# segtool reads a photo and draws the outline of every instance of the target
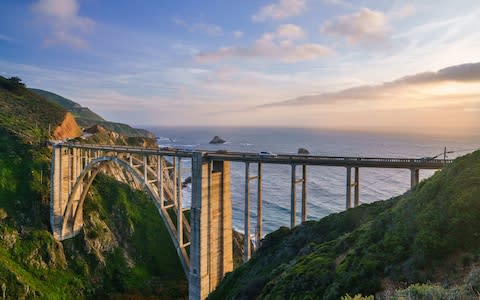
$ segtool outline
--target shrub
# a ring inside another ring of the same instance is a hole
[[[353,297],[351,296],[347,293],[346,295],[341,297],[341,300],[374,300],[374,296],[373,295],[367,296],[362,296],[362,294],[357,294]]]

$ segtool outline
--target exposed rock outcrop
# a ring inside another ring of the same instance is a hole
[[[214,138],[208,143],[213,144],[222,144],[226,142],[226,141],[218,136],[214,136]]]
[[[69,112],[67,112],[61,124],[54,129],[53,137],[57,140],[62,140],[68,138],[75,138],[80,136],[81,134],[81,130],[78,125],[73,115]]]

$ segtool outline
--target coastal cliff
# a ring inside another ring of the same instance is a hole
[[[53,138],[57,140],[63,140],[69,138],[75,138],[80,136],[81,134],[81,130],[78,126],[77,122],[73,116],[70,112],[66,112],[63,120],[60,125],[55,128],[53,132]]]

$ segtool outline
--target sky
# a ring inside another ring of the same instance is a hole
[[[434,0],[404,1],[352,0],[182,1],[68,0],[1,0],[0,5],[0,75],[20,77],[29,86],[54,92],[90,108],[107,119],[136,125],[161,126],[268,126],[419,131],[440,131],[463,132],[480,129],[480,4],[477,0]]]

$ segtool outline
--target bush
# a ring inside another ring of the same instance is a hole
[[[357,294],[353,297],[348,294],[345,294],[347,295],[341,297],[341,300],[374,300],[374,296],[373,295],[367,296],[362,296],[362,294]]]

